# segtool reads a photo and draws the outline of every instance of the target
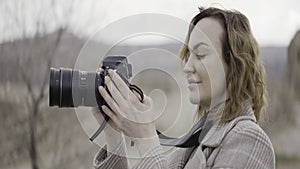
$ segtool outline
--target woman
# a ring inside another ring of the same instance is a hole
[[[112,96],[99,86],[99,92],[107,102],[111,109],[103,106],[103,110],[111,119],[108,123],[113,127],[105,129],[107,145],[106,149],[101,149],[94,159],[94,168],[275,168],[275,161],[273,147],[267,135],[257,124],[260,114],[265,103],[264,99],[265,95],[264,69],[259,56],[259,47],[251,32],[248,19],[242,14],[236,11],[230,11],[213,8],[201,9],[199,13],[192,19],[186,40],[180,55],[184,62],[184,71],[187,77],[190,93],[190,102],[199,105],[199,115],[200,119],[191,135],[186,135],[190,140],[183,142],[168,142],[178,147],[169,154],[163,152],[160,143],[154,124],[145,116],[141,116],[142,112],[151,110],[151,99],[145,95],[144,102],[140,102],[134,93],[130,91],[126,85],[114,71],[110,70],[109,76],[104,79]],[[138,150],[139,159],[131,161],[122,156],[126,151],[123,143],[130,140],[132,148]],[[127,136],[125,140],[120,134],[115,134],[115,130]],[[145,139],[134,139],[136,138],[147,138]]]

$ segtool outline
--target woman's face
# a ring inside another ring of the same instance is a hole
[[[216,18],[204,18],[199,21],[191,32],[190,37],[188,44],[189,50],[189,56],[187,61],[184,67],[184,71],[188,82],[188,86],[190,93],[189,99],[192,104],[196,104],[200,105],[204,107],[212,106],[218,103],[226,98],[226,80],[227,66],[223,59],[222,52],[222,45],[221,38],[224,30],[221,24]]]

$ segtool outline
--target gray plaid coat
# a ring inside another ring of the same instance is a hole
[[[139,160],[132,168],[150,169],[189,169],[228,168],[251,169],[261,169],[259,168],[271,169],[275,168],[275,160],[273,147],[268,137],[262,129],[257,125],[255,117],[251,108],[248,107],[243,116],[238,117],[230,122],[223,124],[218,123],[214,124],[202,141],[199,146],[190,148],[174,148],[174,150],[168,153],[164,153],[160,145],[159,144],[148,152],[146,157]],[[127,158],[108,153],[102,148],[96,155],[94,159],[94,167],[97,169],[124,169],[129,168]],[[124,152],[124,148],[120,145],[117,151]]]

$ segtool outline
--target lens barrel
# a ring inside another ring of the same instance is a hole
[[[98,90],[98,86],[100,85],[104,86],[103,81],[104,76],[101,77],[99,73],[93,72],[73,70],[71,69],[62,68],[58,69],[52,68],[50,70],[50,75],[49,98],[49,106],[68,107],[72,107],[85,106],[92,107],[97,106],[97,102],[96,98],[101,99],[98,95],[99,95]]]

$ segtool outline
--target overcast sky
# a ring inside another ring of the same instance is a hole
[[[13,40],[21,37],[34,35],[37,30],[36,21],[39,20],[42,26],[38,29],[44,33],[53,31],[60,27],[65,27],[71,32],[80,37],[89,37],[98,29],[116,21],[124,17],[136,14],[147,13],[157,13],[170,15],[184,20],[189,22],[194,15],[197,14],[197,6],[203,6],[207,7],[211,6],[220,7],[228,9],[237,9],[246,15],[250,21],[253,32],[260,45],[267,46],[265,45],[287,46],[298,29],[300,29],[300,0],[218,0],[214,1],[202,0],[114,0],[37,0],[0,0],[0,42]]]

